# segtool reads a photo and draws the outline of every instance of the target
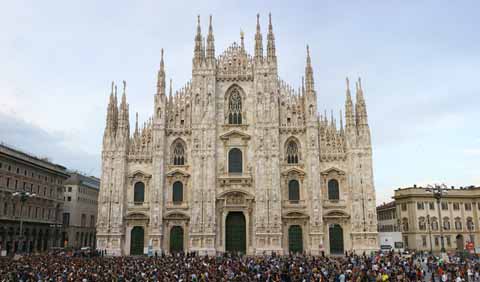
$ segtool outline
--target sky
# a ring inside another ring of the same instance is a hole
[[[266,39],[268,12],[272,13],[280,77],[295,87],[300,85],[305,66],[306,44],[310,46],[319,111],[338,112],[344,108],[345,92],[345,77],[362,79],[372,136],[374,177],[378,203],[389,201],[395,188],[444,182],[448,186],[480,185],[480,83],[479,1],[226,1],[17,1],[0,2],[0,140],[23,150],[88,174],[100,176],[102,138],[111,81],[127,80],[127,94],[132,121],[137,111],[141,122],[153,113],[153,100],[161,48],[165,49],[166,76],[173,79],[174,89],[183,85],[190,78],[197,15],[201,16],[202,27],[205,35],[208,25],[208,15],[212,15],[217,55],[234,41],[239,41],[240,31],[245,31],[245,47],[253,54],[256,14],[260,13],[262,30]]]

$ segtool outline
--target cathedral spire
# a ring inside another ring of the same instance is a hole
[[[258,63],[259,62],[263,59],[263,47],[262,36],[260,26],[260,16],[261,15],[257,14],[256,34],[255,35],[255,59]]]
[[[203,48],[204,43],[203,42],[203,38],[201,33],[200,20],[200,15],[198,15],[197,18],[197,32],[195,38],[194,58],[194,64],[200,64],[204,57]]]
[[[240,30],[240,36],[241,48],[243,49],[245,48],[244,43],[244,34],[243,30]]]
[[[135,127],[134,136],[137,137],[139,133],[138,126],[138,112],[136,112],[136,118]]]
[[[276,63],[276,57],[275,40],[273,32],[272,20],[271,13],[269,13],[269,23],[267,39],[267,60],[270,62],[272,62]]]
[[[157,95],[165,95],[165,79],[164,60],[164,51],[162,47],[161,51],[160,70],[159,68],[157,79]]]
[[[314,85],[313,70],[311,62],[309,47],[308,45],[306,46],[307,52],[306,65],[305,70],[306,88],[307,94],[313,94],[314,92]]]
[[[215,53],[214,40],[212,22],[212,15],[210,15],[209,20],[209,29],[207,38],[207,42],[206,59],[211,63],[212,63],[215,57]]]
[[[349,84],[349,80],[347,76],[346,81],[346,94],[345,109],[346,129],[354,128],[355,126],[354,114],[353,109],[353,105]]]
[[[358,80],[356,83],[356,102],[355,106],[356,122],[357,127],[368,126],[367,116],[366,105],[364,98],[362,86],[361,82],[361,78],[358,78]]]

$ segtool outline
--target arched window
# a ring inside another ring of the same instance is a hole
[[[186,161],[185,154],[185,149],[183,143],[179,140],[178,140],[174,143],[173,147],[172,156],[172,161],[173,165],[184,165]]]
[[[239,148],[234,148],[229,151],[228,156],[228,169],[229,173],[242,173],[243,169],[242,156],[242,152]]]
[[[300,199],[299,182],[296,180],[290,180],[288,186],[288,195],[289,201],[299,201]]]
[[[339,200],[339,184],[337,180],[336,179],[332,179],[328,181],[328,199],[331,200],[335,201]]]
[[[233,88],[230,94],[228,104],[228,118],[229,124],[242,124],[242,98],[238,88],[236,87],[234,88]]]
[[[444,217],[443,222],[443,228],[446,230],[450,230],[451,226],[450,227],[450,222],[448,217]]]
[[[462,228],[462,223],[460,218],[458,217],[456,218],[455,219],[455,229],[457,230],[461,230]]]
[[[144,201],[145,186],[143,182],[136,182],[134,186],[134,203],[143,203]]]
[[[425,219],[424,217],[420,217],[419,220],[419,230],[426,230],[426,224]]]
[[[469,231],[473,231],[474,227],[473,219],[470,217],[468,217],[466,222],[467,224],[467,228]]]
[[[408,231],[409,229],[408,220],[407,218],[403,218],[402,221],[403,231]]]
[[[431,229],[435,231],[437,231],[439,226],[438,223],[438,222],[436,217],[432,217],[431,220]]]
[[[298,163],[299,158],[298,155],[298,148],[297,144],[294,140],[290,140],[288,143],[286,151],[286,155],[287,163],[291,164],[295,164]]]
[[[183,183],[179,181],[177,181],[173,183],[173,192],[172,190],[173,198],[172,196],[173,203],[179,203],[183,202]]]

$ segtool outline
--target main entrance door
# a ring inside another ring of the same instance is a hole
[[[170,232],[170,252],[173,253],[183,252],[183,243],[184,235],[183,228],[180,226],[173,226]]]
[[[303,251],[303,243],[302,228],[298,225],[293,225],[289,227],[288,233],[289,251],[293,253],[302,253]]]
[[[135,226],[131,231],[130,253],[130,255],[143,255],[144,253],[144,231],[143,227],[137,226]]]
[[[226,222],[226,252],[237,252],[246,253],[246,223],[245,218],[242,212],[231,212],[227,215]]]
[[[344,252],[343,230],[339,224],[331,224],[329,227],[329,233],[330,253],[333,254],[343,254]]]

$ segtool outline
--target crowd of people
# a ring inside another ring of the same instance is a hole
[[[180,281],[184,282],[219,281],[257,281],[268,282],[279,281],[284,282],[293,281],[366,282],[415,281],[462,282],[480,282],[480,266],[476,260],[455,258],[445,260],[431,256],[411,256],[407,257],[392,253],[387,254],[365,255],[346,254],[345,256],[335,257],[299,255],[281,256],[233,256],[227,255],[212,257],[189,254],[178,254],[174,256],[132,257],[109,257],[101,255],[91,257],[51,255],[24,256],[16,260],[4,258],[0,258],[0,281],[44,282],[53,281],[78,281],[82,282],[105,281],[125,282],[130,281]]]

